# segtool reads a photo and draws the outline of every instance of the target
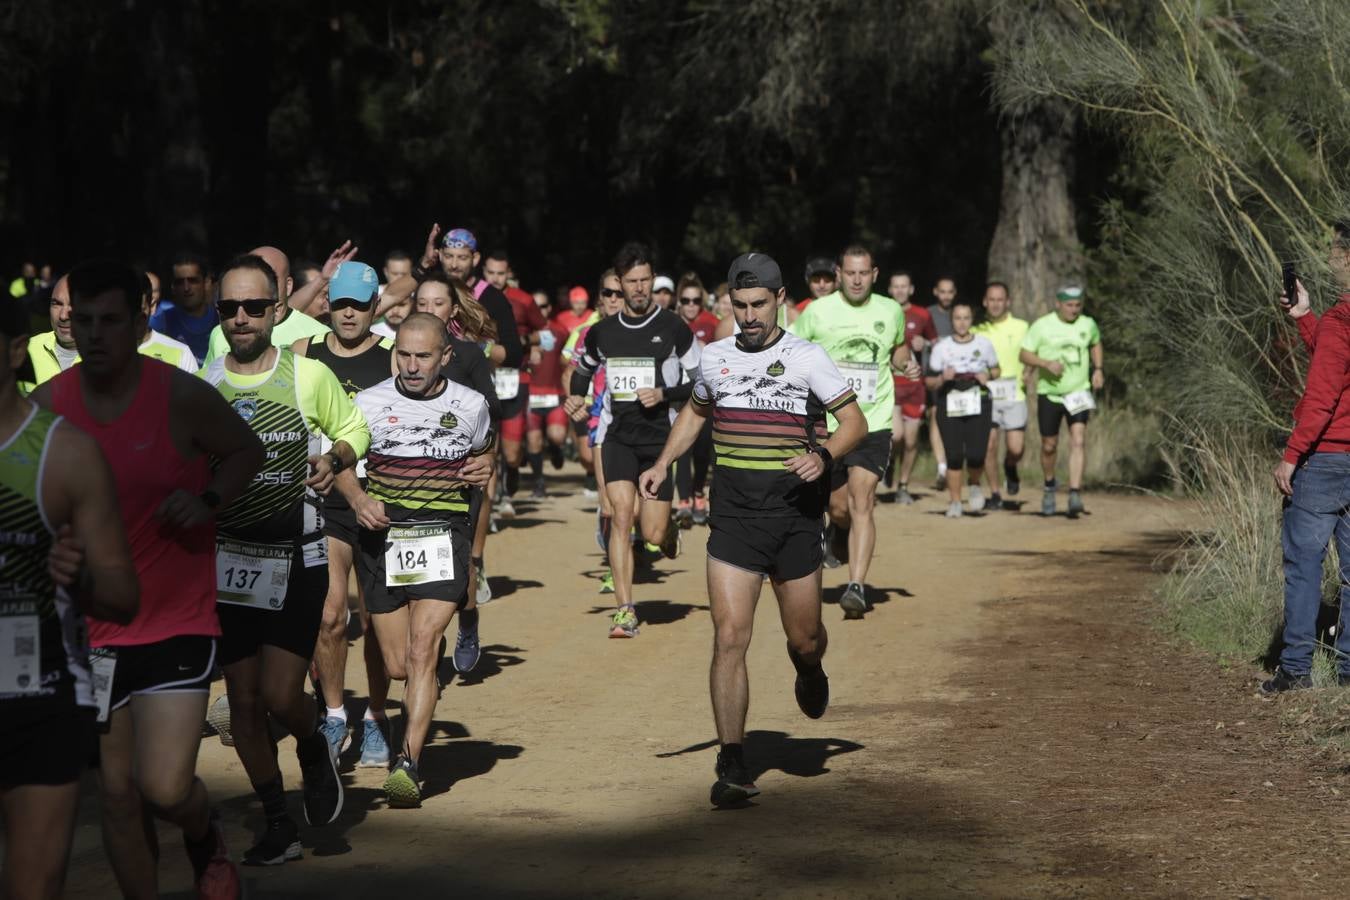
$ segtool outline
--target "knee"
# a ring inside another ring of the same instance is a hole
[[[848,495],[848,510],[851,516],[866,516],[872,514],[875,494],[871,491],[851,491]]]
[[[142,806],[141,794],[129,772],[121,772],[111,773],[105,768],[100,770],[100,804],[105,818],[126,819],[140,818]]]
[[[1071,449],[1075,451],[1081,451],[1085,448],[1086,440],[1085,434],[1081,433],[1075,433],[1070,436]]]
[[[406,659],[393,659],[387,654],[382,654],[382,660],[386,676],[391,680],[395,680],[406,681],[408,668]]]
[[[295,699],[295,694],[290,690],[288,685],[274,682],[264,685],[262,695],[262,709],[274,715],[278,715],[288,710]]]
[[[435,668],[437,657],[437,647],[440,635],[429,633],[416,633],[411,636],[407,651],[408,657],[407,670],[413,672],[425,672]]]
[[[330,597],[330,602],[326,603],[323,611],[321,623],[321,634],[331,641],[345,641],[348,621],[348,613],[346,601],[345,579],[344,579],[340,598]]]
[[[151,807],[158,810],[172,810],[187,801],[191,793],[195,779],[191,771],[184,774],[160,771],[139,773],[140,794]]]
[[[1042,437],[1042,453],[1047,454],[1053,454],[1057,451],[1058,443],[1058,437]]]
[[[809,657],[823,652],[827,642],[827,633],[822,623],[818,621],[813,624],[805,627],[795,627],[787,634],[788,646],[795,655]]]
[[[714,645],[715,653],[720,656],[731,655],[743,657],[747,652],[751,637],[752,629],[748,623],[744,624],[737,622],[720,622],[715,627],[715,638]]]
[[[261,693],[254,691],[229,691],[229,705],[232,733],[250,732],[261,729],[267,710]]]

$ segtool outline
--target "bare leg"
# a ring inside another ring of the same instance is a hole
[[[327,594],[314,659],[324,703],[330,710],[342,707],[344,700],[345,674],[348,652],[347,629],[349,613],[348,582],[353,563],[353,551],[351,545],[332,537],[327,537],[329,574]]]
[[[754,613],[763,580],[760,576],[711,558],[707,561],[707,579],[714,633],[714,646],[710,674],[710,688],[715,722],[719,739],[724,744],[742,744],[749,699],[748,676],[745,661],[753,630]]]
[[[1053,436],[1042,436],[1041,461],[1044,477],[1047,482],[1054,479],[1056,474],[1058,435]]]
[[[632,482],[619,481],[605,483],[605,490],[613,510],[612,522],[609,540],[609,560],[614,580],[616,605],[620,607],[632,604],[632,588],[634,563],[630,536],[634,520],[634,506],[638,499],[636,487]]]
[[[667,501],[642,500],[639,514],[640,530],[645,541],[659,546],[665,538],[670,523],[671,503]]]
[[[1080,490],[1082,485],[1085,463],[1086,441],[1086,423],[1072,423],[1069,428],[1070,435],[1069,486],[1071,490]]]
[[[5,837],[5,856],[0,882],[0,895],[9,900],[58,900],[62,895],[73,834],[79,791],[79,781],[61,785],[27,785],[0,790],[0,814],[3,818]]]
[[[849,535],[849,581],[860,584],[865,582],[875,544],[875,523],[873,514],[879,477],[866,469],[856,466],[848,469],[848,480],[846,484],[848,510],[851,527]]]
[[[408,603],[410,632],[407,643],[406,677],[404,692],[404,739],[403,752],[415,765],[419,760],[434,712],[437,696],[436,668],[438,644],[457,609],[455,604],[435,599],[412,600]]]
[[[905,419],[904,424],[904,453],[901,464],[899,483],[908,484],[913,468],[917,458],[920,430],[922,426],[922,419]]]
[[[984,473],[987,477],[991,493],[996,494],[1001,493],[1001,479],[998,461],[999,437],[1003,430],[996,426],[990,429],[986,452],[987,465]],[[979,485],[979,480],[972,469],[970,480],[972,484]]]
[[[850,515],[849,492],[848,482],[846,482],[831,492],[828,505],[829,521],[838,528],[849,528],[853,524]],[[828,472],[822,477],[830,477]],[[852,547],[850,543],[850,552],[852,552]]]
[[[936,412],[933,408],[928,413],[930,442],[936,460],[940,466],[945,466],[947,462],[944,443],[938,426]]]
[[[814,666],[820,662],[826,650],[828,637],[821,618],[821,569],[817,569],[809,575],[789,581],[776,581],[772,583],[779,604],[780,616],[786,637],[789,650],[805,665]]]

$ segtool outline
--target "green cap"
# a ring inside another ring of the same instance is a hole
[[[1056,293],[1056,297],[1057,301],[1064,301],[1083,300],[1084,290],[1080,285],[1064,285],[1059,288]]]

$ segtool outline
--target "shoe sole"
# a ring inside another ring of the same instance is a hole
[[[728,808],[737,806],[760,794],[760,790],[752,785],[742,785],[719,781],[712,786],[710,801],[716,808]]]
[[[622,627],[617,626],[612,628],[609,634],[609,639],[629,639],[637,637],[640,629],[634,627],[630,632]]]
[[[321,822],[313,821],[308,803],[302,802],[306,823],[312,826],[320,826],[331,824],[341,813],[344,803],[344,790],[338,771],[336,755],[328,753],[328,761],[337,790],[337,800],[334,810],[329,818]],[[325,750],[331,747],[325,739]]]
[[[250,858],[246,856],[242,861],[242,865],[256,867],[281,865],[288,861],[302,859],[302,845],[298,840],[290,844],[279,856],[262,859],[256,857]]]
[[[815,720],[822,718],[828,709],[830,699],[828,688],[828,677],[825,678],[825,700],[823,705],[816,711],[809,710],[804,703],[794,687],[794,691],[800,711],[809,718]]]
[[[383,759],[374,759],[363,756],[358,762],[357,768],[387,768],[389,764],[389,758],[387,752]]]
[[[846,593],[840,600],[840,607],[844,612],[847,619],[862,619],[867,609],[865,599]]]
[[[223,746],[234,747],[234,742],[231,731],[231,718],[229,712],[227,695],[223,695],[209,708],[206,721],[217,733]],[[222,699],[225,703],[223,716],[218,709]]]
[[[389,807],[403,809],[420,807],[421,803],[420,790],[403,769],[395,769],[387,778],[383,787],[387,797]]]

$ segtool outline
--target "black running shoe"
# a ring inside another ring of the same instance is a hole
[[[827,710],[830,698],[829,689],[829,679],[822,666],[819,666],[816,674],[805,676],[799,673],[796,678],[794,692],[800,709],[809,719],[820,719]]]
[[[291,818],[287,817],[267,823],[267,828],[259,842],[243,853],[242,864],[249,866],[265,866],[280,865],[290,860],[301,859],[302,850],[298,835],[298,826]]]
[[[836,526],[833,530],[830,537],[830,551],[834,558],[838,560],[841,565],[849,563],[849,539],[850,529]]]
[[[741,760],[731,758],[719,751],[716,766],[717,780],[711,788],[710,800],[713,805],[722,808],[734,807],[761,793],[754,784]]]
[[[307,823],[311,825],[326,825],[335,820],[343,807],[343,786],[338,775],[336,758],[329,743],[320,731],[308,737],[297,741],[297,757],[301,768],[303,805]]]
[[[559,470],[563,468],[564,464],[564,451],[563,447],[549,442],[547,451],[550,464],[554,470]]]
[[[1016,496],[1020,490],[1020,477],[1018,471],[1015,467],[1005,467],[1004,472],[1006,490],[1009,496]]]
[[[1310,674],[1295,675],[1287,672],[1282,666],[1277,666],[1273,676],[1261,684],[1260,689],[1261,693],[1268,695],[1274,695],[1293,690],[1307,689],[1312,687],[1312,680]]]

